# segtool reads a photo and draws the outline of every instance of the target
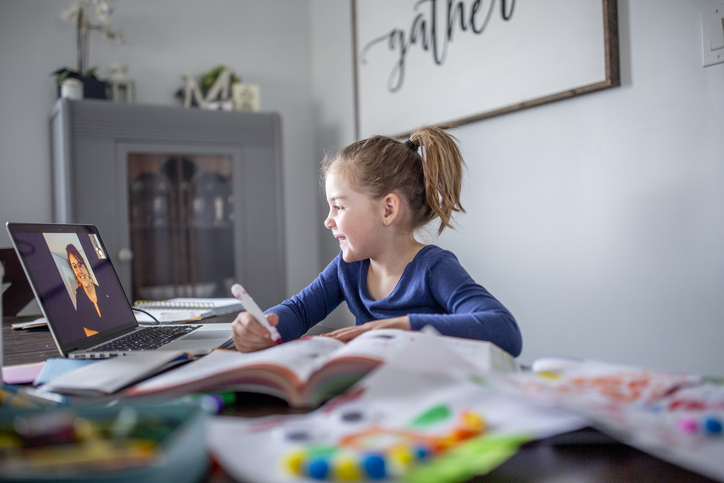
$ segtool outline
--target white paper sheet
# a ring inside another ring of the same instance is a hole
[[[408,428],[414,418],[434,407],[445,407],[451,417],[424,429],[431,435],[446,434],[463,411],[472,411],[482,416],[489,428],[485,434],[501,436],[525,435],[534,438],[541,438],[581,428],[587,424],[581,418],[549,406],[536,404],[525,398],[493,390],[485,386],[485,373],[448,347],[438,336],[417,337],[415,343],[405,346],[393,360],[377,369],[363,379],[347,394],[335,399],[313,412],[303,415],[278,416],[256,419],[217,417],[210,422],[208,434],[209,449],[224,469],[235,479],[252,482],[310,482],[319,480],[298,477],[284,468],[284,455],[299,447],[301,437],[304,445],[316,444],[338,446],[343,437],[359,434],[372,427],[391,429]]]

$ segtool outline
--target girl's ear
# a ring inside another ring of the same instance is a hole
[[[399,217],[401,208],[401,200],[399,196],[395,193],[390,193],[383,198],[384,215],[383,218],[383,223],[388,226],[390,225]]]

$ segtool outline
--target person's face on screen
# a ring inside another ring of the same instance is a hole
[[[69,263],[74,273],[76,278],[81,285],[86,289],[90,284],[90,278],[87,269],[83,260],[78,260],[73,254],[69,254],[68,259]]]

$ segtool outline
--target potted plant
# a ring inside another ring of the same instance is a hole
[[[107,84],[95,76],[96,67],[88,68],[90,34],[94,31],[99,32],[104,38],[122,41],[124,36],[121,30],[111,28],[111,16],[113,12],[113,0],[76,0],[70,7],[61,13],[61,18],[74,23],[76,31],[76,40],[77,60],[76,69],[65,67],[59,69],[51,74],[55,76],[59,94],[61,84],[68,78],[76,78],[84,84],[84,97],[103,99],[107,97]]]

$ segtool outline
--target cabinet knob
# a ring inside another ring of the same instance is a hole
[[[127,248],[123,248],[119,250],[118,254],[118,258],[120,262],[130,262],[133,258],[133,253],[131,249]]]

